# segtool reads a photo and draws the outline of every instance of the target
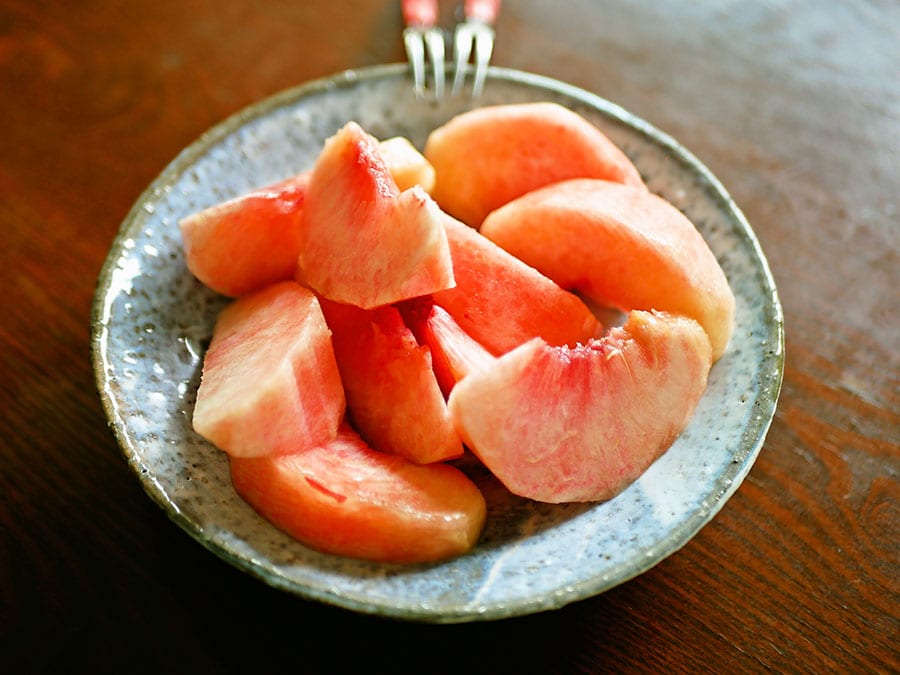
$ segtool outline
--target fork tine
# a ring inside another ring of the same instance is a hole
[[[406,28],[403,33],[404,42],[409,62],[413,72],[414,88],[417,96],[420,97],[424,95],[424,68],[425,54],[421,32],[417,29],[413,28]]]
[[[493,31],[480,31],[476,34],[475,55],[476,67],[473,88],[473,96],[479,96],[483,89],[490,60],[493,48]]]
[[[470,57],[472,45],[472,35],[465,23],[456,28],[454,40],[454,52],[455,56],[454,75],[452,90],[452,94],[455,95],[459,92],[465,77],[465,69]]]
[[[440,98],[443,96],[445,76],[445,49],[443,33],[438,28],[433,28],[425,32],[424,37],[428,57],[432,65],[435,98]]]

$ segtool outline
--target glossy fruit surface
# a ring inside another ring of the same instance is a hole
[[[495,358],[488,350],[463,330],[449,312],[429,299],[417,299],[402,304],[400,308],[405,321],[410,327],[419,343],[427,345],[430,350],[432,365],[437,380],[443,393],[447,396],[457,382],[470,373],[490,366]]]
[[[215,324],[210,345],[204,357],[202,375],[193,414],[193,430],[232,456],[257,456],[277,454],[334,439],[345,410],[345,397],[331,341],[331,336],[315,294],[295,283],[289,281],[275,284],[232,302],[222,310]]]
[[[186,265],[199,280],[217,292],[230,297],[242,296],[275,282],[294,279],[300,244],[299,227],[299,214],[305,200],[310,174],[305,172],[268,186],[258,189],[192,214],[179,222]]]
[[[497,359],[491,367],[472,373],[457,383],[449,397],[449,408],[468,447],[510,491],[520,496],[546,502],[597,501],[614,497],[648,468],[684,429],[706,387],[711,361],[710,343],[703,329],[693,320],[666,314],[634,311],[623,326],[611,329],[606,336],[575,348],[551,347],[538,338]]]
[[[374,449],[394,453],[421,464],[450,459],[463,455],[462,442],[451,420],[447,406],[432,366],[432,354],[428,346],[419,344],[397,308],[388,306],[367,310],[322,299],[323,311],[332,333],[332,341],[348,405],[347,413],[355,428]]]
[[[323,296],[339,302],[370,308],[453,287],[453,268],[439,207],[419,185],[401,193],[389,171],[375,139],[354,122],[349,122],[327,141],[314,166],[301,216],[300,245],[297,279]]]
[[[461,555],[473,547],[485,524],[486,506],[484,498],[475,484],[458,469],[446,463],[418,465],[401,457],[373,450],[349,427],[344,426],[333,441],[298,452],[262,458],[230,458],[231,478],[238,494],[272,524],[301,542],[321,552],[388,563],[415,563],[436,561]]]
[[[535,337],[541,337],[553,345],[574,344],[595,336],[602,329],[596,318],[581,299],[468,226],[446,214],[443,219],[454,268],[456,287],[431,294],[434,302],[447,310],[463,330],[494,354],[502,354]]]
[[[666,311],[695,318],[710,335],[714,361],[724,353],[734,327],[735,298],[724,273],[712,251],[693,223],[669,202],[646,190],[603,180],[575,179],[542,188],[511,202],[490,215],[482,226],[482,233],[512,254],[538,269],[565,288],[576,290],[598,303],[627,311],[634,309]]]
[[[379,147],[386,164],[399,189],[402,191],[417,185],[421,186],[425,191],[430,193],[433,189],[435,180],[435,172],[433,167],[415,146],[404,136],[395,136],[380,142]]]
[[[178,221],[187,268],[205,285],[226,296],[239,297],[275,282],[294,279],[301,246],[300,217],[312,171],[306,171],[196,212]],[[421,153],[405,137],[397,136],[378,143],[386,167],[401,191],[417,184],[429,192],[434,185],[434,170]]]
[[[638,186],[644,185],[638,170],[622,150],[595,126],[573,111],[555,103],[533,103],[486,106],[462,113],[431,132],[424,147],[424,155],[434,168],[436,177],[433,196],[449,214],[476,228],[491,211],[528,192],[548,184],[571,178],[584,177],[601,178]]]

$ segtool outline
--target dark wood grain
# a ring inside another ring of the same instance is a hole
[[[144,188],[180,150],[212,125],[252,102],[304,81],[348,68],[403,60],[397,4],[370,0],[346,2],[41,2],[0,0],[0,453],[0,668],[5,672],[243,672],[285,663],[295,672],[526,673],[673,672],[900,673],[900,414],[900,4],[886,0],[672,3],[577,0],[562,4],[527,0],[503,3],[494,63],[560,78],[609,98],[676,137],[717,174],[754,226],[775,276],[785,313],[787,367],[780,403],[765,446],[750,475],[719,515],[684,548],[631,582],[558,611],[488,624],[433,626],[379,620],[295,599],[234,570],[185,535],[144,495],[106,426],[90,365],[89,316],[96,278],[119,224]]]

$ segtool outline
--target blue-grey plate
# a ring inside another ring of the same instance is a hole
[[[554,609],[602,592],[645,571],[686,544],[718,512],[746,476],[761,449],[776,406],[783,373],[783,319],[773,279],[753,231],[722,185],[691,153],[653,126],[598,96],[548,78],[492,67],[482,98],[452,97],[440,102],[416,100],[404,63],[349,71],[292,89],[249,107],[213,128],[182,152],[142,194],[123,223],[99,277],[92,317],[92,349],[97,385],[110,424],[126,458],[149,496],[185,531],[213,553],[268,584],[301,597],[361,612],[414,621],[444,623],[505,618]],[[737,299],[736,330],[726,353],[713,367],[708,387],[687,429],[650,469],[619,496],[602,504],[545,505],[513,497],[475,465],[469,466],[488,498],[488,521],[480,542],[469,554],[440,564],[396,566],[339,558],[310,550],[275,529],[255,513],[232,489],[225,455],[191,430],[191,417],[203,357],[217,314],[227,301],[199,284],[185,268],[177,222],[188,214],[311,167],[325,140],[351,119],[380,139],[403,134],[421,148],[429,132],[456,114],[476,105],[548,100],[570,107],[600,127],[634,160],[650,188],[681,208],[699,228],[725,271]]]

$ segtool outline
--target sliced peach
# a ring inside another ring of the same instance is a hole
[[[446,463],[418,465],[398,456],[373,450],[345,424],[334,441],[296,452],[263,458],[230,458],[231,478],[237,493],[264,518],[298,541],[321,552],[388,563],[419,563],[436,561],[464,554],[476,544],[485,523],[486,505],[480,490],[462,471]]]
[[[450,418],[445,399],[432,368],[432,357],[428,346],[421,346],[396,307],[388,306],[367,310],[322,299],[321,303],[326,320],[332,331],[332,340],[348,406],[347,413],[355,428],[373,448],[386,452],[393,452],[417,463],[423,464],[457,457],[463,454],[462,442]]]
[[[575,112],[555,103],[539,102],[489,106],[462,113],[431,132],[424,147],[424,155],[434,168],[436,177],[432,194],[444,210],[473,227],[478,227],[490,212],[509,201],[535,189],[557,181],[578,177],[602,178],[638,186],[645,185],[632,161],[598,128]]]
[[[402,191],[417,185],[421,186],[426,192],[432,192],[435,180],[435,172],[433,167],[408,138],[401,136],[396,136],[380,142],[379,147],[386,164],[399,189]]]
[[[405,321],[415,335],[418,342],[429,347],[432,359],[432,366],[443,394],[448,395],[455,384],[469,373],[488,367],[496,359],[492,354],[463,330],[448,311],[434,303],[431,298],[419,298],[401,303],[399,307]]]
[[[306,171],[273,184],[260,188],[192,214],[179,221],[186,266],[204,284],[217,292],[230,297],[239,297],[274,282],[294,279],[301,244],[299,215],[305,200],[311,172]],[[434,169],[408,140],[402,137],[396,137],[379,143],[387,168],[402,190],[417,184],[430,192],[434,182]]]
[[[221,294],[232,297],[242,296],[274,282],[293,279],[300,247],[299,214],[305,200],[310,173],[305,172],[268,186],[248,193],[192,214],[179,222],[186,264],[191,273],[207,286]]]
[[[301,217],[301,240],[297,279],[325,297],[340,302],[370,308],[453,287],[454,281],[452,265],[440,208],[421,187],[415,186],[401,193],[386,166],[375,139],[354,122],[350,122],[328,140],[314,167]]]
[[[494,354],[501,354],[535,337],[541,337],[553,345],[574,344],[595,336],[601,328],[597,319],[581,299],[503,249],[468,226],[444,213],[444,224],[451,252],[456,283],[455,288],[431,294],[435,303],[446,309],[465,332]]]
[[[575,179],[542,188],[511,202],[492,213],[484,222],[481,232],[506,250],[539,270],[564,288],[576,290],[596,303],[627,311],[633,309],[657,309],[688,316],[697,320],[709,334],[715,361],[723,354],[734,328],[735,298],[722,269],[703,237],[691,221],[668,201],[644,189],[601,180]]]
[[[295,282],[278,282],[234,301],[220,312],[215,325],[210,345],[205,355],[192,421],[195,431],[230,455],[247,457],[278,454],[310,445],[325,443],[334,438],[345,411],[345,398],[328,328],[316,296]]]
[[[611,329],[605,337],[574,348],[549,346],[538,338],[498,358],[492,366],[470,374],[453,387],[448,406],[467,446],[512,493],[543,502],[598,501],[614,497],[648,468],[683,431],[705,389],[711,364],[711,350],[707,335],[693,319],[666,314],[633,311],[623,326]]]

